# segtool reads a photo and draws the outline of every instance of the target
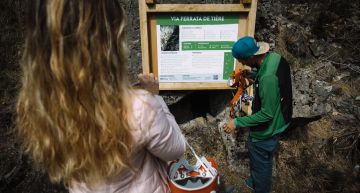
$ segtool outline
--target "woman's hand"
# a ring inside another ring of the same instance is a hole
[[[155,95],[158,95],[159,93],[159,83],[157,79],[154,75],[155,74],[149,73],[151,74],[139,74],[138,76],[141,88],[146,90]]]

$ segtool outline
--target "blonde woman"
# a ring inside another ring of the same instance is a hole
[[[169,192],[166,182],[166,162],[180,157],[186,149],[185,140],[173,116],[158,93],[158,83],[152,74],[139,75],[140,85],[145,89],[134,89],[130,86],[127,75],[127,50],[124,38],[125,14],[118,0],[32,0],[29,6],[26,40],[22,63],[23,75],[22,84],[17,105],[17,114],[18,132],[25,151],[29,153],[37,166],[46,170],[52,182],[63,182],[71,193],[108,193],[112,192],[125,193],[158,193]]]

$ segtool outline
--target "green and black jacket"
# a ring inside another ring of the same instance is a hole
[[[292,114],[292,93],[290,69],[289,65],[285,59],[278,54],[272,52],[268,53],[261,65],[259,70],[255,77],[254,88],[254,99],[252,107],[252,115],[241,117],[236,117],[234,120],[236,127],[250,127],[250,137],[253,142],[264,140],[282,132],[289,126]]]

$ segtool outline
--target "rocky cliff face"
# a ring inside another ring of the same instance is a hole
[[[283,55],[291,64],[293,85],[294,105],[293,124],[282,140],[276,158],[274,173],[274,192],[359,192],[359,174],[352,169],[360,163],[359,154],[360,129],[358,125],[360,118],[360,63],[359,56],[360,22],[359,1],[351,1],[335,0],[331,1],[259,0],[256,24],[256,38],[270,43],[271,49]],[[247,130],[241,130],[232,135],[225,134],[220,127],[228,115],[228,103],[232,96],[231,91],[170,91],[161,93],[165,98],[188,140],[199,154],[214,157],[219,164],[225,186],[234,184],[238,192],[243,192],[244,188],[242,180],[248,176],[248,159],[245,145]],[[22,43],[24,1],[2,1],[0,5],[5,11],[1,12],[1,46],[0,99],[1,103],[0,120],[0,177],[0,192],[67,192],[63,187],[51,185],[44,174],[31,169],[31,161],[19,152],[17,143],[9,132],[13,126],[14,99],[16,95],[19,77],[18,61]],[[141,70],[141,61],[138,7],[137,1],[124,0],[123,4],[128,13],[128,25],[127,30],[130,53],[129,75],[133,81]],[[158,0],[157,3],[239,3],[235,0]],[[192,157],[188,152],[185,156]]]

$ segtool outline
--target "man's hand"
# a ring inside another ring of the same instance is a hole
[[[224,124],[224,130],[226,133],[230,133],[229,134],[234,132],[236,128],[235,124],[234,123],[234,119],[231,119],[227,121],[228,122]]]
[[[159,93],[159,83],[157,79],[154,75],[155,74],[149,73],[151,74],[139,74],[138,77],[140,82],[140,86],[141,88],[146,90],[155,95],[158,95]]]

